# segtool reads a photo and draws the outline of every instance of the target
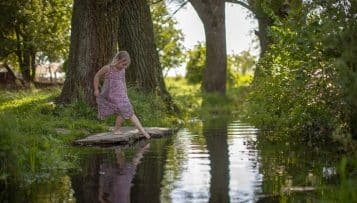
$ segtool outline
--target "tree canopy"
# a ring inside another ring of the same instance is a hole
[[[13,54],[17,57],[16,61],[10,60],[11,65],[15,66],[19,66],[25,80],[29,80],[34,77],[35,71],[36,60],[55,61],[67,58],[69,48],[70,24],[72,1],[68,0],[40,1],[42,0],[27,1],[23,0],[3,0],[0,4],[0,12],[2,16],[0,20],[0,47],[1,45],[0,54],[1,60],[14,59]],[[30,69],[32,70],[30,78]]]

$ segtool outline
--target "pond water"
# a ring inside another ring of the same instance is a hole
[[[66,151],[70,151],[78,165],[72,170],[61,173],[52,181],[48,183],[33,183],[31,187],[23,190],[16,186],[11,186],[7,188],[5,201],[14,202],[134,202],[159,202],[211,202],[215,203],[232,202],[314,202],[321,199],[321,193],[314,190],[323,184],[336,182],[336,165],[339,159],[334,155],[304,146],[296,147],[268,144],[259,141],[259,131],[254,127],[236,120],[218,117],[207,121],[196,121],[189,124],[175,135],[162,139],[143,140],[131,147],[109,147],[105,148],[91,147],[71,147]]]

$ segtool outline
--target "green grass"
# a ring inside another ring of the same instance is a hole
[[[166,78],[167,87],[172,96],[179,107],[183,112],[183,119],[187,121],[188,120],[193,118],[197,118],[204,119],[213,115],[219,115],[238,116],[241,106],[247,93],[247,86],[241,86],[234,88],[228,88],[225,96],[217,94],[209,93],[205,93],[201,91],[200,85],[196,84],[195,85],[189,84],[185,78]]]

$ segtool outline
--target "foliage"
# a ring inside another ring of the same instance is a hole
[[[250,84],[251,78],[253,74],[253,69],[254,71],[256,61],[256,57],[251,55],[248,51],[242,51],[241,53],[237,54],[232,54],[228,55],[227,60],[227,67],[228,87],[233,88],[239,87],[241,86]]]
[[[33,1],[15,0],[6,0],[0,2],[0,12],[2,15],[0,22],[0,60],[4,60],[17,68],[17,63],[10,59],[16,54],[17,58],[18,64],[22,70],[26,69],[36,60],[56,61],[64,58],[68,55],[70,28],[70,22],[72,1],[68,0],[43,1],[37,0]]]
[[[293,10],[287,19],[279,22],[270,29],[274,41],[269,50],[260,61],[257,68],[259,74],[257,74],[248,99],[248,108],[249,120],[266,132],[271,131],[280,132],[280,136],[267,136],[273,140],[279,139],[293,135],[301,135],[301,138],[309,142],[330,140],[331,135],[340,140],[346,140],[350,135],[351,114],[355,115],[351,98],[356,101],[355,92],[350,90],[356,87],[356,44],[355,40],[356,26],[356,15],[353,15],[353,7],[346,6],[342,1],[328,1],[314,2],[307,4],[301,9]]]
[[[205,45],[201,42],[194,46],[193,50],[188,50],[188,61],[186,65],[186,77],[188,82],[192,84],[201,84],[203,80],[203,75],[205,64],[206,50]]]
[[[249,84],[253,69],[255,65],[255,57],[251,55],[248,51],[244,51],[239,54],[232,54],[227,56],[227,82],[228,87],[233,88]],[[188,57],[189,59],[186,65],[186,77],[189,83],[194,84],[202,84],[203,77],[205,65],[206,55],[206,51],[204,43],[198,43],[193,49],[188,51]]]
[[[151,13],[153,21],[155,40],[156,46],[157,46],[160,59],[161,67],[166,73],[169,69],[178,67],[185,60],[183,41],[184,39],[182,31],[176,27],[178,22],[172,17],[168,11],[165,1],[160,1],[158,2],[152,1],[151,5]]]

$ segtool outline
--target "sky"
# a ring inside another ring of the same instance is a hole
[[[259,54],[258,43],[255,36],[254,31],[257,27],[257,22],[252,17],[248,17],[250,13],[245,9],[241,6],[229,3],[226,3],[226,34],[227,50],[227,54],[238,53],[242,51],[250,51],[252,54],[257,56]],[[201,21],[192,6],[189,4],[177,12],[174,17],[178,22],[177,28],[181,29],[184,34],[184,45],[186,49],[190,49],[199,42],[205,42],[205,37],[203,25]],[[171,76],[180,75],[184,75],[185,71],[184,64],[182,66],[176,69],[169,71],[168,75]],[[170,4],[169,8],[172,13],[179,6]]]

